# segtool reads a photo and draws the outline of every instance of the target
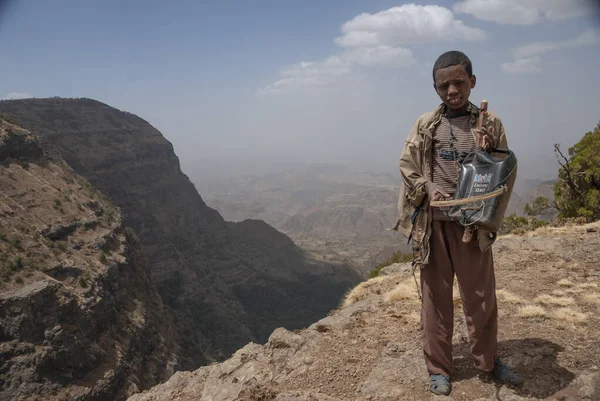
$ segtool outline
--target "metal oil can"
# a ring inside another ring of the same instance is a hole
[[[499,195],[490,199],[459,205],[451,206],[448,212],[449,217],[465,226],[473,226],[492,232],[498,232],[502,223],[511,195],[517,173],[517,158],[511,150],[505,149],[491,149],[486,151],[482,150],[477,150],[466,155],[462,163],[454,198],[467,198],[492,192],[506,185],[505,191]]]

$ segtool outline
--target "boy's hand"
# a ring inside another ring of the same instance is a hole
[[[481,128],[475,129],[475,133],[477,140],[476,147],[486,150],[492,148],[496,148],[497,144],[493,136],[494,128],[490,127],[489,129],[483,127]]]
[[[435,201],[451,196],[445,192],[439,185],[432,182],[426,182],[425,186],[427,193],[428,196],[431,201]]]

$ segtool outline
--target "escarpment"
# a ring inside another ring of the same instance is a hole
[[[250,341],[264,342],[276,327],[291,329],[306,327],[336,307],[345,291],[361,279],[347,266],[312,259],[286,236],[261,221],[251,220],[238,223],[227,222],[214,210],[207,206],[186,175],[182,172],[171,143],[157,130],[141,118],[90,99],[60,99],[52,98],[0,102],[0,112],[32,130],[41,138],[42,147],[51,155],[64,158],[75,171],[112,199],[123,212],[124,223],[134,229],[138,236],[154,281],[165,304],[173,315],[184,348],[196,365],[223,359]]]
[[[0,119],[0,399],[20,400],[42,398],[48,400],[82,400],[124,399],[129,395],[165,380],[179,368],[177,340],[174,327],[150,278],[139,244],[133,231],[124,226],[120,209],[77,174],[62,159],[49,157],[42,151],[35,136],[13,124]]]

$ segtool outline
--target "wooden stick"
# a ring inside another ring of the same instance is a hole
[[[509,189],[504,185],[496,190],[492,192],[480,195],[464,198],[455,199],[449,200],[445,200],[431,201],[430,204],[433,207],[443,207],[461,205],[482,201],[494,198],[506,192]]]

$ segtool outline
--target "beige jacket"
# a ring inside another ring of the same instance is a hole
[[[404,184],[400,191],[398,206],[398,220],[393,230],[398,231],[411,240],[414,255],[413,264],[422,268],[429,263],[429,241],[431,232],[432,212],[426,192],[424,183],[433,180],[432,147],[432,139],[435,131],[445,111],[445,105],[441,104],[434,111],[422,114],[417,120],[407,138],[399,162],[400,171]],[[498,148],[508,148],[504,128],[500,119],[489,110],[483,123],[484,127],[488,128],[496,141]],[[496,234],[479,229],[477,236],[480,248],[483,252],[495,242]],[[470,121],[472,131],[476,126],[479,115],[479,108],[470,102],[468,108],[471,116]]]

